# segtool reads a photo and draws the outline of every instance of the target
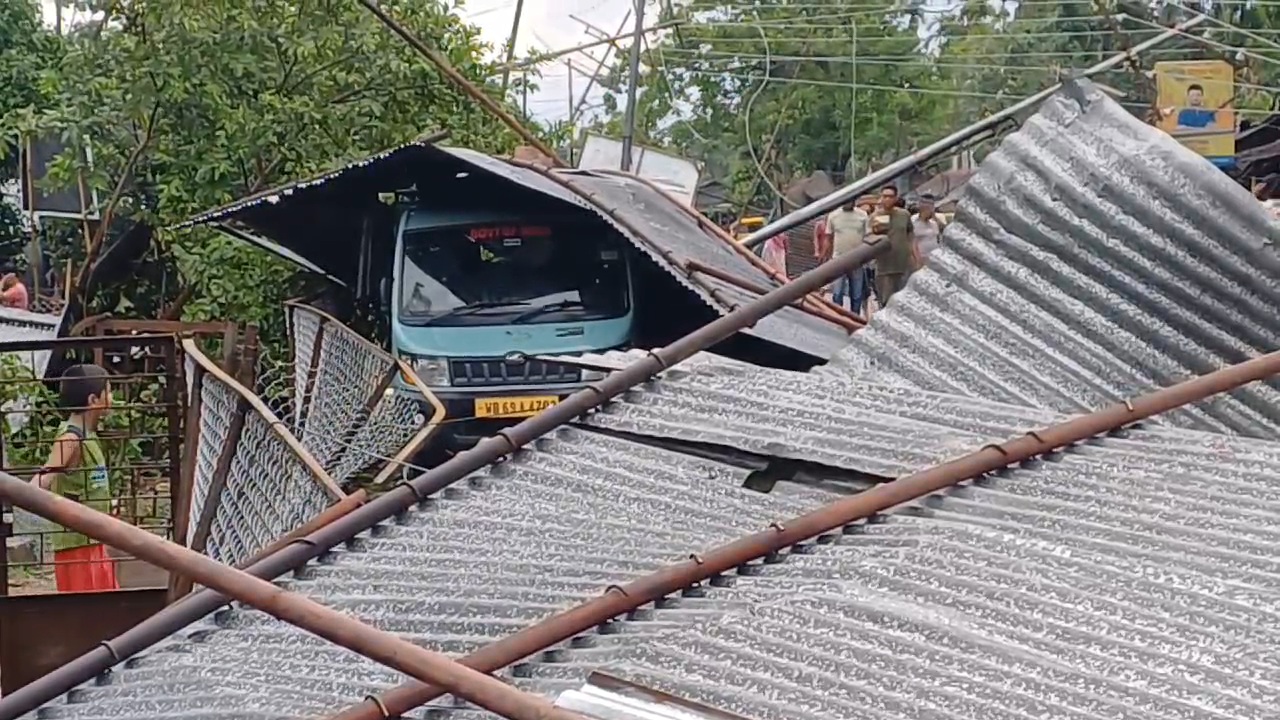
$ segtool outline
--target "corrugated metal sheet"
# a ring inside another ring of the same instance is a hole
[[[1147,453],[1131,442],[1114,443],[1140,452],[1110,457],[1068,454],[1060,462],[1018,471],[925,503],[917,516],[899,513],[769,569],[770,576],[804,590],[632,648],[605,667],[613,674],[757,718],[1060,720],[1250,719],[1272,718],[1280,698],[1280,564],[1275,553],[1280,537],[1280,496],[1276,492],[1277,450],[1234,441],[1207,453]]]
[[[1078,92],[1061,92],[987,158],[965,191],[957,218],[946,232],[944,246],[908,286],[831,364],[818,371],[1065,412],[1082,412],[1280,347],[1280,253],[1280,229],[1250,196],[1224,174],[1164,134],[1138,121],[1093,87],[1084,82]],[[1189,428],[1280,438],[1280,383],[1252,386],[1168,415],[1164,421]]]
[[[432,501],[395,524],[387,523],[306,570],[302,578],[286,584],[338,609],[452,655],[469,652],[532,621],[596,595],[606,584],[623,582],[700,549],[766,526],[769,520],[814,508],[825,499],[821,492],[801,489],[789,496],[762,496],[740,488],[745,470],[566,429],[557,436]],[[202,627],[192,627],[168,648],[131,661],[109,677],[109,685],[74,690],[71,703],[43,709],[42,718],[292,718],[317,716],[400,680],[397,674],[265,615],[236,609],[222,612]],[[627,622],[625,634],[589,636],[587,645],[601,650],[671,624]],[[569,681],[548,683],[540,688],[549,695],[581,686],[586,674]],[[714,604],[690,597],[686,611]]]
[[[625,394],[623,398],[586,417],[585,425],[645,437],[705,444],[767,457],[790,459],[889,478],[958,456],[990,442],[999,441],[1065,420],[1056,414],[990,402],[888,386],[852,383],[828,376],[765,369],[708,355],[702,355]],[[597,367],[618,368],[642,356],[641,352],[583,356],[578,361]]]
[[[31,312],[10,308],[0,307],[0,352],[15,358],[32,369],[34,375],[43,377],[50,355],[49,350],[39,350],[18,352],[5,350],[3,344],[14,342],[52,339],[56,337],[61,320],[59,316]]]
[[[1280,471],[1280,444],[1181,431],[1150,431],[1083,444],[1053,458],[920,503],[918,507],[819,539],[789,554],[637,613],[503,672],[515,683],[551,698],[575,688],[594,670],[759,720],[893,718],[1251,720],[1269,717],[1280,697],[1280,495],[1273,480]],[[285,585],[413,641],[452,654],[462,654],[664,563],[817,506],[829,497],[801,486],[763,496],[739,489],[744,471],[578,430],[565,431],[315,563]],[[321,715],[403,680],[397,674],[257,612],[232,608],[40,712],[44,719],[290,718]],[[489,716],[443,697],[423,717],[467,720]]]

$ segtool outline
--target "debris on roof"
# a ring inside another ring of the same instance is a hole
[[[1250,195],[1220,171],[1170,137],[1145,125],[1083,80],[1079,94],[1059,93],[986,159],[968,186],[955,220],[946,230],[942,249],[930,257],[929,266],[828,365],[817,371],[1069,413],[1086,411],[1280,348],[1280,252],[1280,229]],[[1188,428],[1280,438],[1280,382],[1273,379],[1162,417],[1162,421]]]
[[[558,707],[576,712],[592,720],[748,720],[742,717],[694,703],[601,673],[592,673],[582,688],[567,690],[561,693],[554,704]]]

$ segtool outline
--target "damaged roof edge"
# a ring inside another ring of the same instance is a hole
[[[280,196],[288,196],[299,190],[304,190],[318,186],[340,177],[354,169],[373,164],[411,147],[428,147],[448,138],[450,132],[441,130],[426,133],[411,141],[349,162],[336,169],[307,178],[286,183],[254,193],[217,208],[203,212],[167,228],[171,230],[187,229],[226,219],[244,210],[264,204],[273,204],[279,201]]]

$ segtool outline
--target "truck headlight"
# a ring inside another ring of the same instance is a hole
[[[606,377],[607,373],[601,370],[589,369],[584,368],[581,372],[581,380],[584,382],[593,382],[602,380]]]
[[[424,385],[430,387],[449,386],[451,383],[447,359],[438,357],[406,356],[401,358],[410,365]],[[408,378],[402,378],[408,383]]]

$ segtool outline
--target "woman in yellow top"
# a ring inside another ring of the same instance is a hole
[[[47,462],[32,478],[32,482],[71,500],[104,513],[111,512],[114,505],[105,457],[96,433],[99,422],[111,409],[111,396],[108,372],[99,365],[86,364],[69,367],[61,378],[60,403],[68,418],[60,428]],[[84,535],[64,528],[53,536],[56,585],[60,592],[86,592],[118,589],[115,564],[102,544]]]

